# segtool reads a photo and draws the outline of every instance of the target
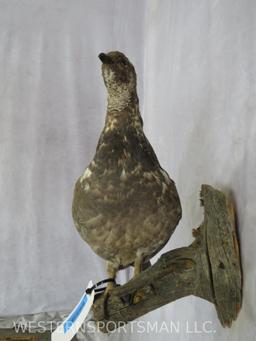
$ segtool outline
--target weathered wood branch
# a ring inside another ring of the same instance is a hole
[[[201,194],[201,200],[204,207],[204,220],[200,227],[192,232],[196,240],[189,246],[176,249],[163,254],[155,264],[122,286],[114,288],[106,301],[102,295],[95,302],[93,306],[94,317],[95,321],[102,321],[101,326],[108,324],[108,331],[112,327],[108,322],[113,321],[113,329],[121,322],[129,322],[151,311],[185,296],[194,295],[209,301],[215,305],[219,319],[223,326],[231,326],[232,321],[236,319],[241,306],[242,298],[242,287],[241,268],[235,222],[234,207],[230,198],[208,185],[202,185]],[[137,304],[131,299],[138,292],[141,298]],[[101,331],[107,331],[102,326]]]

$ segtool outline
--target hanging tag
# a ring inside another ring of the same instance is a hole
[[[93,303],[95,293],[93,289],[90,294],[84,292],[84,294],[77,305],[65,320],[56,329],[51,335],[51,341],[70,341],[78,331],[84,321],[90,310]],[[92,281],[90,281],[87,287],[87,289],[92,287]]]

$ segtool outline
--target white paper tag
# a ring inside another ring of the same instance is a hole
[[[84,293],[77,305],[69,315],[56,329],[51,335],[51,341],[70,341],[78,331],[85,319],[88,314],[93,303],[95,293],[93,289],[91,295]],[[90,281],[87,287],[92,287],[92,281]]]

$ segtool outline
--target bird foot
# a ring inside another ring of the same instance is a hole
[[[103,315],[103,319],[107,320],[108,318],[107,305],[109,297],[114,288],[114,287],[113,283],[109,283],[106,288],[103,294],[103,302],[102,306],[103,312],[102,317]]]
[[[105,292],[104,290],[103,299],[103,306],[104,314],[104,318],[107,319],[107,314],[108,316],[107,309],[107,303],[110,295],[113,288],[106,288]]]
[[[200,226],[197,228],[193,228],[192,230],[192,234],[194,238],[198,237],[200,234]]]
[[[141,300],[142,301],[145,295],[143,291],[141,290],[137,290],[137,292],[136,290],[132,296],[131,300],[131,304],[136,305],[134,304],[138,304]]]

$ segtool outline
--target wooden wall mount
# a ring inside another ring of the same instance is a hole
[[[116,327],[120,322],[127,323],[151,311],[185,296],[194,295],[204,299],[214,304],[220,321],[222,325],[230,327],[232,322],[236,319],[242,303],[242,270],[240,260],[238,238],[236,228],[234,206],[230,197],[208,185],[202,185],[201,192],[201,201],[204,208],[204,220],[198,229],[193,230],[194,241],[191,245],[173,250],[162,255],[156,263],[125,284],[114,288],[106,301],[102,295],[96,299],[93,306],[94,321],[100,321],[101,331],[106,332]],[[130,299],[138,290],[142,297],[140,301],[134,305]],[[107,323],[112,320],[116,323]]]

